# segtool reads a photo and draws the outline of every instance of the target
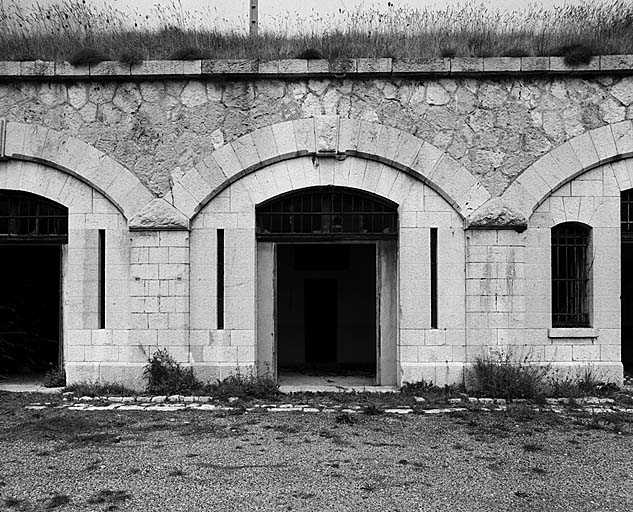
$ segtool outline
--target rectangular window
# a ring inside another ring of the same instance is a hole
[[[590,321],[589,306],[590,302],[589,291],[589,249],[590,227],[576,222],[569,222],[555,226],[552,231],[552,327],[557,328],[590,327]]]
[[[430,228],[430,297],[431,319],[431,328],[438,328],[437,285],[437,246],[438,228]]]
[[[218,229],[217,232],[217,329],[224,329],[224,229]]]
[[[99,329],[105,329],[105,325],[106,321],[105,317],[106,309],[106,263],[106,231],[101,229],[98,233],[98,311],[98,315]]]

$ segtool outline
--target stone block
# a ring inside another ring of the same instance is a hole
[[[521,72],[545,72],[549,71],[550,65],[550,58],[546,56],[535,57],[533,56],[526,57],[521,57]]]
[[[243,170],[243,168],[238,157],[235,152],[234,146],[230,144],[226,144],[217,150],[212,154],[213,158],[227,178],[231,178],[236,174]]]
[[[0,61],[0,76],[11,77],[19,77],[21,73],[21,63],[17,61]]]
[[[357,59],[334,59],[329,62],[329,66],[330,72],[336,75],[343,75],[357,72]]]
[[[256,164],[261,164],[264,162],[269,162],[278,158],[279,152],[277,148],[275,137],[271,127],[266,127],[253,131],[251,135],[258,157]]]
[[[138,64],[132,65],[130,68],[130,74],[134,76],[163,76],[161,75],[173,76],[182,75],[184,70],[183,61],[169,60],[148,60]]]
[[[613,133],[610,126],[607,125],[597,129],[591,130],[589,134],[592,140],[600,161],[603,162],[610,159],[617,154],[617,148],[614,140]]]
[[[258,66],[258,73],[261,75],[268,75],[266,74],[279,75],[279,60],[260,60]]]
[[[55,62],[51,61],[36,60],[34,61],[23,61],[19,63],[19,74],[22,76],[54,76],[55,72]]]
[[[357,61],[357,72],[360,73],[383,74],[390,74],[392,71],[392,58],[358,58]]]
[[[315,122],[313,117],[308,119],[301,119],[293,121],[293,128],[298,151],[305,151],[309,153],[313,153],[316,151],[315,128]]]
[[[605,71],[630,71],[633,67],[633,55],[601,55],[600,58],[600,70]]]
[[[97,64],[91,64],[89,67],[90,76],[129,76],[131,73],[131,66],[117,61],[105,61]]]
[[[419,74],[448,75],[450,68],[450,59],[446,58],[427,58],[425,59],[393,59],[392,70],[394,74]]]
[[[484,59],[479,57],[456,57],[451,59],[450,60],[451,64],[450,73],[453,74],[458,73],[462,73],[483,72],[484,68]]]
[[[69,63],[64,61],[65,62],[55,62],[55,76],[72,77],[86,77],[90,75],[90,70],[88,65],[82,66],[74,66]]]
[[[303,75],[307,74],[308,70],[308,65],[309,61],[305,59],[282,59],[278,61],[278,66],[279,74],[284,75]]]
[[[572,346],[573,361],[581,361],[585,362],[596,361],[601,361],[600,345],[578,345],[576,344]]]
[[[497,72],[517,72],[521,71],[521,58],[515,57],[491,57],[483,59],[483,71],[492,73]]]
[[[618,155],[629,157],[633,155],[633,121],[624,121],[609,125],[611,128]]]
[[[317,154],[333,154],[337,153],[339,124],[339,117],[334,115],[328,115],[324,116],[316,116],[315,121],[316,148]]]
[[[201,67],[202,74],[256,74],[259,68],[259,64],[257,60],[241,59],[225,59],[221,60],[202,60]]]
[[[231,143],[235,153],[240,163],[240,169],[246,169],[255,166],[259,163],[260,159],[253,138],[250,134],[248,134],[240,137]]]
[[[338,152],[356,151],[358,147],[359,135],[361,126],[359,121],[345,118],[341,118],[339,122]]]
[[[308,72],[310,75],[315,74],[329,74],[330,70],[329,61],[326,59],[311,59],[307,60]]]
[[[297,152],[297,145],[294,130],[294,126],[292,121],[286,121],[286,122],[274,124],[271,128],[274,137],[276,149],[280,155],[295,155]]]

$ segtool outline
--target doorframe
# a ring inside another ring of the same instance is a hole
[[[397,357],[399,328],[398,313],[399,296],[398,247],[398,240],[364,239],[355,238],[351,240],[340,239],[336,240],[291,240],[277,241],[257,240],[256,283],[256,340],[257,370],[259,375],[271,375],[274,379],[278,379],[278,330],[277,297],[278,259],[277,246],[282,245],[373,245],[375,261],[374,269],[376,306],[375,313],[375,326],[376,364],[374,379],[376,385],[397,385]]]

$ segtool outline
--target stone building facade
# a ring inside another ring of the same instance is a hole
[[[479,356],[526,358],[568,375],[590,367],[605,379],[621,383],[624,366],[633,364],[629,306],[633,303],[633,281],[629,276],[628,193],[633,187],[633,58],[625,56],[597,57],[586,67],[569,69],[557,58],[440,59],[416,62],[369,59],[334,61],[152,61],[132,67],[107,62],[86,69],[45,62],[0,64],[0,251],[28,242],[36,262],[40,245],[60,246],[59,353],[69,380],[118,381],[137,386],[149,355],[163,348],[204,379],[222,377],[239,370],[282,375],[286,368],[353,372],[356,366],[377,385],[395,385],[424,379],[441,385],[462,380],[464,368]],[[48,201],[57,206],[68,228],[57,233],[13,229],[19,209],[1,211],[2,196],[8,203]],[[29,273],[28,264],[13,263],[10,272]]]

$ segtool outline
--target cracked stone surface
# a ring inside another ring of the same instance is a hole
[[[15,82],[1,86],[0,116],[15,121],[36,123],[60,131],[89,143],[129,168],[159,197],[169,194],[173,168],[190,169],[222,145],[256,129],[284,121],[325,114],[381,123],[413,134],[447,152],[478,177],[493,196],[499,195],[517,175],[546,152],[585,131],[625,119],[633,119],[633,79],[629,77],[597,78],[559,77],[546,79],[522,78],[497,80],[463,79],[401,79],[389,78],[354,80],[272,79],[221,81],[212,79],[166,80],[139,79],[134,81]]]

